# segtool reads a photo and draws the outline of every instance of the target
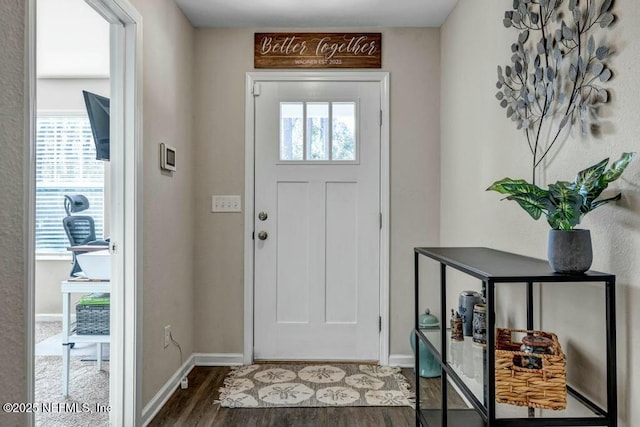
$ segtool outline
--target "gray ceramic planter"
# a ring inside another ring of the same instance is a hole
[[[561,273],[576,274],[583,273],[590,268],[593,259],[590,231],[581,229],[569,230],[558,230],[550,229],[548,237],[548,261],[554,272]]]

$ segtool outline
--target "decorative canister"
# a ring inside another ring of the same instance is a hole
[[[441,368],[439,363],[423,342],[419,340],[419,362],[420,376],[428,378],[437,377],[441,376]],[[438,319],[434,315],[430,314],[430,310],[426,309],[424,314],[419,316],[419,328],[421,329],[430,330],[439,329],[440,325]],[[412,330],[410,337],[410,342],[412,349],[415,355],[415,341],[417,338]]]
[[[467,291],[462,291],[459,297],[459,312],[462,318],[463,328],[463,332],[464,336],[473,336],[473,327],[472,323],[473,319],[473,310],[475,304],[482,303],[482,295],[477,292],[469,290],[465,290]]]
[[[520,351],[524,353],[535,354],[553,354],[553,341],[547,337],[536,335],[528,335],[523,337]],[[523,368],[534,369],[542,369],[542,359],[534,356],[521,356],[521,365]]]
[[[462,319],[459,313],[452,309],[451,312],[450,329],[451,327],[451,337],[450,335],[452,341],[464,341],[463,331],[462,324]]]
[[[487,329],[486,308],[486,304],[482,303],[474,305],[473,316],[473,343],[482,346],[486,346],[487,336]]]

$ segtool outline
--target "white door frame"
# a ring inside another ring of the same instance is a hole
[[[119,25],[111,25],[110,47],[111,67],[111,138],[119,138],[124,144],[111,145],[111,189],[112,193],[111,214],[112,225],[111,229],[112,255],[112,272],[110,392],[110,425],[140,425],[142,404],[142,359],[141,331],[142,319],[142,171],[142,17],[127,0],[84,0],[110,23]],[[25,251],[26,266],[27,384],[28,401],[34,402],[34,388],[35,258],[35,170],[36,64],[36,0],[27,0],[25,94],[27,98],[25,144],[25,192],[27,241]],[[33,414],[28,414],[28,425],[32,426],[34,422]]]
[[[243,364],[253,363],[254,326],[254,249],[253,234],[254,230],[255,156],[255,103],[253,92],[254,84],[259,82],[290,81],[368,81],[381,83],[381,122],[380,207],[382,215],[382,227],[380,235],[380,309],[381,322],[379,363],[386,366],[389,362],[389,207],[390,203],[389,186],[390,173],[389,88],[389,72],[368,72],[298,71],[268,72],[248,72],[246,76],[245,99],[245,189],[244,204],[245,208],[244,231],[244,324]]]

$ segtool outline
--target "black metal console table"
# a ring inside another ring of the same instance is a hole
[[[415,317],[414,334],[442,365],[441,389],[443,399],[439,409],[425,409],[421,408],[420,387],[416,386],[416,425],[473,427],[478,426],[604,426],[617,427],[616,340],[615,315],[615,275],[592,271],[579,275],[558,274],[553,272],[546,261],[487,248],[414,248],[415,276]],[[493,349],[495,342],[495,285],[510,283],[526,283],[527,329],[533,329],[533,284],[549,282],[599,282],[604,284],[606,311],[606,364],[607,408],[603,409],[568,384],[567,409],[559,411],[541,410],[532,411],[520,407],[495,403],[495,351],[477,350],[485,353],[481,357],[483,368],[480,384],[472,384],[459,367],[449,359],[450,332],[444,326],[436,330],[422,330],[418,328],[420,282],[419,277],[419,256],[425,256],[440,263],[440,311],[443,319],[448,312],[446,305],[447,286],[446,277],[447,266],[482,280],[486,289],[487,317],[487,349]],[[453,382],[472,407],[468,409],[448,409],[447,404],[448,381]],[[420,384],[419,349],[416,344],[415,368],[416,384]]]

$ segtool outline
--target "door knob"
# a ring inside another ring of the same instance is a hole
[[[263,241],[267,239],[268,237],[268,233],[265,231],[260,231],[258,234],[258,236],[259,240],[263,240]]]
[[[262,211],[258,213],[258,218],[260,221],[264,221],[268,218],[268,214],[266,212]]]

